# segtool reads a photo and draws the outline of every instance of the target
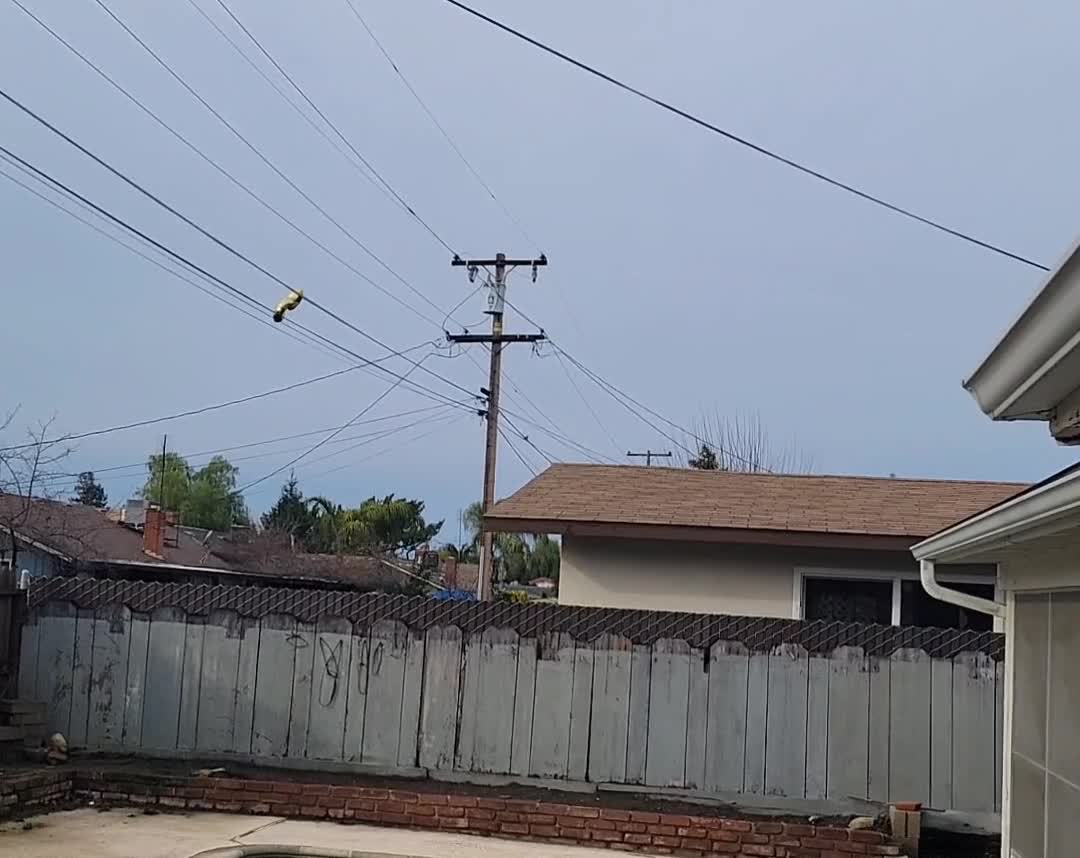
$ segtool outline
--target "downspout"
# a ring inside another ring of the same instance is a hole
[[[970,610],[1001,618],[1006,616],[1005,605],[996,601],[975,596],[945,587],[937,581],[935,564],[933,560],[922,559],[920,563],[920,573],[921,583],[926,593],[936,599]]]

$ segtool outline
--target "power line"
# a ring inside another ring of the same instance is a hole
[[[441,313],[440,308],[376,254],[289,177],[173,69],[136,33],[101,0],[94,0],[126,33],[190,94],[268,167],[342,233],[348,239],[404,285]],[[318,246],[323,246],[308,234],[301,232]],[[356,273],[374,285],[373,280],[365,275]],[[346,266],[355,271],[352,266],[339,259]],[[337,258],[328,248],[322,248]],[[386,291],[382,286],[379,291]]]
[[[704,443],[704,438],[665,417],[637,400],[600,376],[571,355],[549,336],[548,341],[557,354],[561,354],[596,384],[604,390],[632,414],[689,455],[693,455],[694,451],[659,427],[632,407],[629,402],[674,428],[693,438],[700,443]],[[542,326],[506,299],[504,302],[530,323],[543,330]],[[749,460],[734,451],[724,449],[724,453],[748,466],[755,466]]]
[[[679,117],[766,157],[879,206],[966,242],[1043,271],[1049,271],[1048,267],[1036,261],[950,227],[839,180],[718,126],[639,89],[473,8],[458,0],[445,0],[451,5],[526,43],[600,79]]]
[[[276,326],[262,315],[253,312],[248,305],[233,302],[219,292],[208,288],[197,281],[183,274],[122,240],[81,215],[66,208],[57,201],[42,193],[4,170],[0,170],[0,175],[39,199],[131,252],[176,278],[192,286],[212,298],[219,301],[272,330],[278,330]],[[341,356],[332,351],[324,344],[294,330],[290,326],[281,329],[281,333],[298,342],[318,349],[334,358]],[[0,159],[25,173],[29,171],[1,152]]]
[[[549,336],[548,341],[557,354],[561,354],[582,372],[632,414],[689,455],[694,455],[694,451],[659,427],[634,408],[630,403],[647,412],[658,419],[702,443],[704,439],[660,414],[632,397],[588,368],[570,354]],[[543,330],[543,327],[506,298],[504,302],[531,324]],[[723,449],[724,453],[748,466],[754,466],[749,460],[734,451]],[[614,462],[610,457],[602,457]],[[590,451],[596,456],[596,451]]]
[[[50,184],[141,239],[196,272],[207,280],[215,283],[261,310],[266,309],[255,299],[239,288],[208,271],[80,194],[0,144],[0,151],[42,180]],[[376,360],[369,359],[299,323],[291,322],[297,327],[318,339],[351,356],[365,366],[370,366],[394,378],[402,378],[399,374],[381,365],[381,361],[402,355],[395,352]],[[446,396],[414,381],[409,381],[408,385],[441,402],[455,402]],[[469,391],[435,374],[440,380],[452,384],[471,396]],[[0,95],[7,96],[0,89]],[[418,347],[410,347],[409,352]]]
[[[330,441],[345,429],[354,424],[391,393],[414,371],[419,368],[423,359],[417,363],[378,396],[363,408],[350,420],[330,433],[290,461],[259,478],[246,484],[236,492],[238,494],[275,476],[284,470],[291,467]]]
[[[554,464],[554,460],[542,450],[524,433],[508,418],[506,418],[506,423],[522,440],[536,451],[549,465]]]
[[[509,221],[514,225],[529,244],[539,251],[539,245],[529,234],[521,222],[496,195],[493,190],[467,158],[448,132],[422,98],[366,21],[352,0],[345,0],[346,4],[381,53],[424,112],[434,125],[463,164],[491,199],[500,209]]]
[[[323,434],[342,427],[334,426],[284,436],[195,452],[186,452],[177,454],[189,460],[259,447]],[[428,414],[451,407],[440,404],[395,413],[356,422],[354,426],[378,423],[418,414]],[[147,467],[145,460],[121,465],[90,467],[83,469],[96,475]],[[292,448],[285,450],[276,450],[245,457],[231,458],[232,462],[246,461],[253,458],[280,455],[297,451],[303,448]],[[334,444],[371,437],[371,433],[335,439]],[[77,477],[79,472],[50,475],[50,478],[63,479]],[[415,424],[393,427],[394,432]]]
[[[662,429],[628,404],[631,403],[664,423],[701,443],[708,443],[700,435],[673,421],[635,399],[585,366],[579,361],[559,346],[553,343],[553,347],[562,352],[567,359],[630,412],[688,455],[696,454],[683,443]],[[733,450],[717,446],[718,451],[755,470],[771,472],[769,468],[764,468]]]
[[[531,465],[517,448],[507,433],[500,427],[498,430],[500,435],[521,463],[534,477],[538,475],[538,472],[533,465]]]
[[[218,237],[91,151],[57,127],[0,88],[0,96],[55,134],[131,187],[229,253],[287,290],[295,292],[300,290]],[[384,349],[393,352],[392,348],[376,337],[358,327],[310,297],[305,297],[308,303],[325,314]],[[468,389],[425,367],[424,372],[461,391],[470,394]],[[234,287],[225,284],[229,289],[250,301],[255,300]],[[22,163],[28,163],[1,146],[0,151],[4,151]],[[140,233],[141,237],[150,240],[145,234]],[[91,205],[85,198],[79,197],[84,202]],[[36,173],[42,172],[33,167]],[[414,367],[419,365],[411,361]],[[163,249],[162,245],[153,243]]]
[[[451,413],[446,413],[438,416],[428,416],[400,426],[389,427],[376,433],[378,437],[352,436],[366,439],[342,449],[336,450],[314,459],[307,460],[306,465],[315,464],[347,453],[366,445],[399,432],[408,430],[422,424],[442,424],[461,417],[463,415]],[[338,437],[334,442],[345,440]]]
[[[222,402],[157,417],[138,420],[109,427],[72,434],[43,441],[11,446],[0,449],[5,452],[58,443],[74,441],[157,424],[187,417],[195,416],[255,401],[277,395],[344,375],[360,367],[351,366],[346,368],[262,392]]]
[[[254,71],[287,103],[300,118],[334,148],[357,173],[392,202],[396,202],[387,190],[375,180],[373,176],[334,138],[306,112],[291,99],[274,79],[240,47],[237,41],[225,31],[217,21],[194,0],[187,1],[234,50],[246,63]]]
[[[355,147],[277,61],[272,55],[240,20],[223,0],[216,1],[234,22],[305,101],[334,132],[339,138],[396,199],[414,219],[448,251],[453,254],[455,250],[432,228]],[[102,0],[95,0],[101,4]]]
[[[428,417],[405,424],[345,439],[336,439],[337,441],[354,440],[358,438],[365,439],[346,448],[334,451],[322,457],[301,464],[300,468],[344,454],[379,441],[391,435],[408,430],[424,423],[441,426],[460,419],[462,415],[449,414],[438,417]],[[50,488],[55,491],[60,489],[70,483],[74,485],[76,481],[71,478],[80,476],[77,473],[68,475],[55,475],[50,480]],[[139,474],[110,474],[103,477],[98,477],[98,473],[95,469],[92,473],[98,482],[109,482],[117,480],[130,480],[139,476]],[[294,451],[273,451],[229,460],[231,464],[293,452]],[[148,466],[143,462],[140,467],[144,469]],[[193,457],[182,453],[186,459]],[[372,457],[365,457],[361,462]],[[347,467],[358,463],[350,463]]]
[[[684,444],[662,429],[629,404],[632,403],[660,420],[673,426],[678,426],[671,421],[649,408],[634,400],[614,385],[594,373],[564,351],[565,356],[586,375],[631,413],[659,434],[688,454],[693,456],[693,452]]]
[[[555,354],[568,380],[580,399],[587,409],[600,429],[608,438],[611,442],[614,449],[618,451],[620,447],[612,434],[600,419],[596,411],[588,400],[584,395],[577,383],[572,376],[564,360],[560,351],[556,349]]]
[[[619,462],[611,457],[590,448],[574,440],[565,434],[548,429],[540,423],[525,416],[504,408],[502,413],[511,415],[518,420],[531,426],[561,444],[580,453],[591,461],[598,462],[604,461],[614,464]],[[554,461],[551,457],[536,448],[550,462]]]
[[[307,474],[307,479],[315,479],[349,468],[354,467],[364,462],[421,440],[450,425],[457,421],[462,419],[463,415],[456,415],[447,422],[439,425],[425,432],[405,440],[401,443],[382,448],[354,462],[344,464],[313,474]],[[253,494],[259,494],[261,489]]]
[[[52,28],[19,0],[11,1],[51,36],[154,121],[229,181],[299,234],[350,271],[399,304],[427,322],[437,324],[435,320],[404,300],[398,295],[362,272],[317,239],[289,218],[209,156],[201,149],[167,123],[158,115]],[[192,0],[188,1],[205,16],[204,12]]]
[[[561,353],[569,361],[632,414],[689,455],[695,455],[693,451],[680,441],[664,431],[629,404],[629,402],[670,426],[693,438],[700,443],[706,443],[704,438],[665,417],[627,394],[576,359],[549,336],[547,340],[555,351],[557,355]],[[750,467],[759,467],[735,451],[718,447],[718,450]],[[531,324],[543,330],[543,326],[531,318],[519,308],[511,303],[508,298],[504,302]]]

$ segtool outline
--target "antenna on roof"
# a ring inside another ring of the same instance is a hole
[[[652,460],[654,458],[665,458],[670,459],[672,455],[671,451],[665,452],[655,452],[647,449],[645,452],[638,452],[628,451],[626,455],[631,458],[640,457],[646,458],[646,467],[651,466]]]

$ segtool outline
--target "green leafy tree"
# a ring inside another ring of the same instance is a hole
[[[392,494],[381,499],[371,498],[364,501],[356,512],[361,520],[369,543],[391,552],[409,555],[422,545],[429,544],[442,528],[443,521],[428,523],[423,516],[425,505],[423,501],[397,498]]]
[[[550,578],[558,581],[560,566],[560,548],[559,543],[544,534],[533,536],[528,562],[528,580],[534,580],[538,578]]]
[[[493,547],[495,558],[495,579],[505,581],[527,581],[530,549],[527,542],[518,534],[496,533],[493,540]]]
[[[530,581],[539,577],[558,578],[560,557],[559,544],[546,535],[527,535],[504,533],[496,533],[493,540],[495,579],[505,581]],[[483,516],[481,502],[473,502],[462,513],[463,524],[470,536],[470,543],[458,549],[460,558],[466,552],[473,558],[473,563],[478,559]]]
[[[449,543],[444,546],[440,553],[444,558],[451,557],[455,558],[462,563],[472,563],[474,564],[478,562],[478,554],[476,544],[467,542],[460,545]]]
[[[204,467],[193,474],[190,481],[187,502],[181,509],[183,523],[214,530],[227,530],[236,525],[245,526],[250,524],[250,518],[241,495],[236,492],[238,469],[221,456],[215,456]]]
[[[342,553],[342,547],[339,537],[341,518],[345,509],[324,497],[312,497],[306,503],[309,517],[309,526],[303,538],[303,544],[306,551],[313,553]]]
[[[160,454],[151,456],[148,462],[148,479],[141,492],[143,498],[166,509],[178,511],[182,524],[213,530],[227,530],[236,525],[249,526],[250,519],[242,497],[235,489],[238,469],[221,456],[215,456],[201,469],[194,471],[184,458],[174,453],[166,453],[163,458]]]
[[[186,502],[190,489],[191,469],[186,460],[176,453],[166,453],[163,457],[161,454],[151,455],[147,462],[148,474],[147,479],[140,495],[146,500],[163,508],[180,511]]]
[[[482,502],[476,501],[467,506],[462,513],[462,524],[465,530],[470,535],[470,541],[475,551],[478,552],[482,529],[483,519]]]
[[[86,471],[79,474],[76,482],[75,493],[71,500],[76,503],[98,508],[104,508],[107,504],[107,495],[105,490],[96,480],[93,471]]]
[[[719,462],[716,453],[710,445],[706,442],[702,441],[699,446],[699,451],[697,456],[689,459],[688,464],[690,468],[705,470],[719,470]]]
[[[406,556],[433,539],[442,527],[442,521],[428,523],[423,516],[424,502],[389,496],[382,498],[370,497],[355,508],[347,508],[320,497],[310,499],[307,506],[311,519],[303,541],[306,550],[319,553],[364,554],[374,552],[387,552]]]

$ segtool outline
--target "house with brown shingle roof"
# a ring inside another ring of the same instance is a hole
[[[106,511],[81,504],[0,493],[0,570],[14,570],[18,577],[24,570],[31,579],[64,575],[191,583],[266,586],[298,586],[327,589],[394,590],[404,581],[402,575],[374,558],[358,556],[309,554],[292,551],[288,540],[268,534],[226,535],[179,526],[153,509],[135,526]]]
[[[1026,486],[1016,483],[749,473],[632,466],[555,464],[511,496],[493,505],[484,522],[495,531],[559,534],[562,550],[558,599],[565,604],[791,618],[825,619],[989,629],[991,619],[929,598],[919,584],[919,571],[909,551],[912,545],[952,523],[1021,492]],[[993,566],[963,566],[942,574],[956,587],[992,599],[996,586]]]

